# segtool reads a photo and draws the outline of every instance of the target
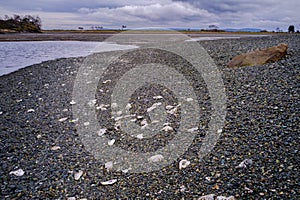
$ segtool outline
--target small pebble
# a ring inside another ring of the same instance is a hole
[[[67,120],[69,118],[67,117],[63,117],[65,118],[61,118],[57,121],[62,122],[63,122]]]
[[[56,151],[60,149],[62,147],[58,146],[53,146],[51,149],[51,150]]]
[[[108,141],[108,145],[111,146],[115,143],[115,141],[117,140],[113,139]]]

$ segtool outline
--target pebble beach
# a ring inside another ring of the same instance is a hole
[[[0,148],[1,162],[0,167],[1,199],[145,199],[199,199],[206,195],[229,197],[237,199],[300,199],[299,155],[300,111],[300,34],[283,34],[264,37],[245,37],[238,39],[225,39],[199,42],[215,62],[222,76],[227,99],[225,124],[217,143],[209,154],[200,160],[195,153],[201,145],[202,134],[197,135],[187,152],[170,165],[159,170],[146,173],[130,173],[110,171],[86,149],[77,132],[77,125],[72,112],[72,92],[78,70],[85,59],[84,57],[55,59],[30,66],[0,77]],[[247,52],[276,45],[280,43],[288,43],[288,52],[284,59],[275,63],[231,69],[225,66],[234,56]],[[205,100],[209,99],[205,85],[198,76],[190,76],[195,82],[199,81],[199,90],[196,94],[201,95]],[[179,169],[179,162],[184,159],[189,160],[189,166]],[[173,56],[156,53],[157,59],[165,59],[158,56],[165,56],[172,61]],[[203,115],[203,126],[207,124],[208,117]],[[204,106],[211,109],[209,104]],[[185,69],[187,74],[189,69]]]

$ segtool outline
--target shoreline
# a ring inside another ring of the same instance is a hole
[[[200,160],[195,153],[199,150],[200,134],[194,141],[188,151],[172,164],[158,171],[141,174],[129,174],[111,171],[107,172],[103,163],[96,159],[86,150],[79,137],[73,117],[71,101],[75,78],[85,57],[63,58],[42,62],[0,77],[0,141],[2,162],[0,166],[0,175],[2,184],[0,197],[10,199],[16,198],[33,199],[64,199],[70,197],[93,199],[136,198],[176,199],[180,198],[195,199],[208,194],[217,194],[223,196],[233,196],[238,199],[272,199],[298,199],[300,195],[298,190],[299,182],[298,166],[299,162],[299,104],[300,95],[299,88],[300,66],[300,35],[280,36],[207,41],[199,42],[212,58],[220,71],[222,76],[227,97],[227,115],[222,134],[212,152]],[[281,61],[260,66],[246,67],[235,69],[226,69],[226,64],[231,58],[239,53],[275,45],[284,41],[289,44],[288,56]],[[179,171],[177,161],[183,159],[191,160],[191,165]],[[251,159],[254,163],[244,168],[236,168],[244,159]],[[18,177],[8,173],[18,169],[24,169],[25,175]],[[99,182],[117,178],[116,184],[104,186]],[[84,171],[80,180],[74,180],[74,174],[79,171]],[[210,99],[207,93],[201,93],[199,101]],[[202,105],[209,108],[209,104]]]
[[[42,33],[12,33],[0,34],[0,42],[19,41],[103,41],[108,38],[116,34],[121,33],[120,31],[110,32],[104,32],[106,31],[101,32],[93,31],[89,32],[71,31],[46,31]],[[227,32],[223,33],[207,32],[180,32],[172,31],[172,33],[184,34],[192,38],[195,37],[238,37],[236,36],[245,37],[257,37],[266,35],[270,36],[283,35],[287,35],[287,33],[252,33],[242,32],[244,33],[239,32],[235,33]],[[169,34],[170,31],[137,31],[135,32],[130,30],[130,34]],[[126,32],[122,32],[123,35]]]

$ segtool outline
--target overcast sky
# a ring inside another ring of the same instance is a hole
[[[275,30],[277,26],[286,31],[290,24],[295,25],[296,29],[300,29],[300,19],[299,14],[300,0],[110,0],[106,1],[102,0],[0,0],[0,13],[2,18],[6,13],[7,15],[18,14],[23,15],[28,14],[41,16],[43,29],[76,29],[80,26],[87,28],[94,26],[102,26],[105,28],[120,28],[122,24],[130,28],[153,27],[170,27],[193,28],[206,28],[210,25],[216,25],[221,28],[258,28],[270,30]]]

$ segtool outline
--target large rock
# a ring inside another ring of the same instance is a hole
[[[227,65],[228,67],[232,68],[245,66],[249,66],[260,65],[271,62],[275,62],[281,59],[286,55],[288,47],[288,45],[284,43],[280,44],[266,49],[258,50],[240,55],[233,58]]]

